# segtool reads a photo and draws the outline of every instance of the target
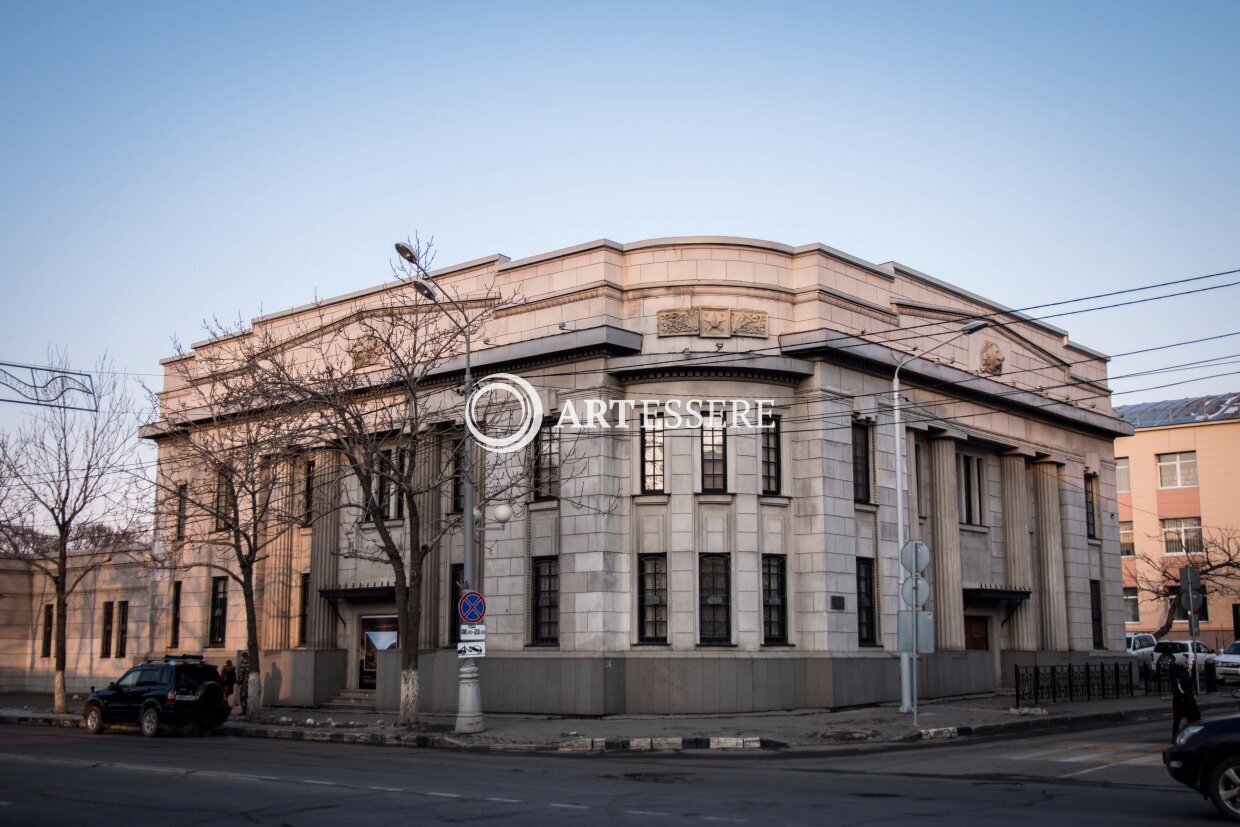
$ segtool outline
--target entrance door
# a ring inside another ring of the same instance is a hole
[[[988,635],[988,617],[964,616],[965,646],[967,650],[986,651],[990,650]]]
[[[1232,604],[1233,626],[1233,640],[1240,640],[1240,604]]]
[[[376,685],[377,661],[376,652],[399,648],[397,616],[386,615],[384,616],[364,616],[360,618],[361,639],[360,644],[359,689],[374,689]]]

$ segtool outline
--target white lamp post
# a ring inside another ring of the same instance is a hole
[[[904,455],[905,432],[902,417],[899,374],[902,368],[913,360],[927,355],[937,349],[989,326],[989,321],[975,320],[965,324],[956,335],[937,344],[922,353],[908,355],[899,361],[894,371],[891,386],[893,405],[893,421],[895,433],[897,536],[897,549],[903,549],[907,539],[905,506],[904,506],[906,483]],[[915,712],[916,652],[900,652],[901,697],[901,712]],[[914,608],[905,601],[901,587],[902,610],[910,611]]]

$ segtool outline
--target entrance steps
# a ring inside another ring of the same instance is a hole
[[[375,690],[345,689],[319,706],[323,709],[334,710],[346,710],[356,712],[376,712]]]

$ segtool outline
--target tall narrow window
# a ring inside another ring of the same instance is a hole
[[[1125,616],[1126,622],[1131,622],[1135,623],[1140,621],[1139,598],[1138,588],[1133,587],[1125,587],[1123,590],[1123,598],[1125,610]]]
[[[208,646],[223,646],[225,642],[227,618],[227,593],[228,579],[226,575],[212,578],[211,600],[209,622]]]
[[[560,491],[560,434],[553,421],[547,420],[537,432],[534,448],[534,499],[544,501],[553,500],[559,497]]]
[[[1196,452],[1180,452],[1158,455],[1157,459],[1159,468],[1160,488],[1196,487],[1198,484]]]
[[[722,493],[727,490],[726,479],[726,433],[725,420],[722,412],[711,415],[704,415],[701,430],[701,473],[703,493]]]
[[[1100,539],[1100,533],[1098,521],[1098,509],[1099,495],[1098,476],[1094,474],[1086,474],[1084,478],[1084,490],[1086,513],[1086,523],[1087,539]]]
[[[772,416],[769,423],[763,423],[769,426],[759,431],[761,451],[762,495],[779,495],[781,491],[782,462],[781,451],[780,417]]]
[[[300,608],[298,628],[298,645],[306,646],[308,637],[308,619],[310,595],[310,573],[301,573],[300,580],[300,596],[299,604]]]
[[[662,644],[667,642],[667,563],[665,554],[647,554],[639,556],[638,598],[639,606],[638,640],[642,643],[655,643]]]
[[[404,500],[400,492],[400,486],[392,484],[394,477],[403,476],[405,457],[405,452],[393,448],[380,450],[374,459],[374,465],[372,469],[372,482],[373,502],[370,507],[371,511],[370,521],[379,521],[400,520],[404,518]]]
[[[767,645],[782,645],[788,642],[786,602],[786,557],[782,555],[763,555],[762,562],[763,643]]]
[[[642,493],[665,493],[664,457],[664,420],[659,414],[643,417],[640,431],[642,467]]]
[[[1093,637],[1093,645],[1095,649],[1105,649],[1102,597],[1100,580],[1090,580],[1091,621]]]
[[[174,535],[174,540],[184,540],[186,536],[186,526],[188,495],[188,484],[182,483],[176,487],[176,505]]]
[[[310,526],[314,519],[315,460],[309,459],[305,462],[302,497],[302,508],[301,521],[303,526]]]
[[[1122,556],[1135,556],[1135,543],[1133,521],[1121,521],[1119,525],[1120,551]]]
[[[110,658],[112,653],[113,617],[114,605],[112,601],[103,603],[103,613],[102,620],[100,658]]]
[[[858,641],[860,645],[867,646],[877,645],[877,636],[874,559],[858,557],[856,561],[858,630]]]
[[[558,616],[559,595],[558,584],[559,572],[558,557],[543,557],[532,560],[532,577],[533,581],[532,600],[532,643],[545,645],[558,643]]]
[[[120,601],[117,606],[116,657],[122,658],[126,657],[127,641],[128,601]]]
[[[871,435],[869,426],[864,423],[854,422],[852,426],[852,464],[854,501],[860,503],[873,503],[871,448]]]
[[[1201,521],[1199,517],[1168,519],[1161,521],[1164,543],[1164,554],[1198,554],[1203,551]]]
[[[449,615],[449,641],[454,645],[460,641],[460,626],[463,621],[460,617],[458,608],[464,589],[464,564],[452,564],[450,568],[449,577],[450,581],[449,586],[450,603],[448,611]]]
[[[216,485],[214,501],[214,530],[219,531],[225,531],[229,529],[233,522],[232,506],[235,499],[232,490],[231,481],[227,473],[221,469],[216,476]]]
[[[1131,491],[1130,470],[1130,463],[1128,457],[1116,457],[1116,476],[1117,492],[1122,493],[1128,493]]]
[[[924,519],[930,515],[931,490],[930,476],[925,448],[921,441],[914,441],[912,466],[915,471],[916,478],[915,489],[917,493],[917,516]]]
[[[451,443],[451,480],[450,509],[452,513],[462,513],[464,506],[464,483],[463,452],[464,440],[455,438]]]
[[[51,657],[52,651],[54,613],[52,604],[47,604],[44,606],[43,617],[42,644],[41,657],[46,658]]]
[[[175,648],[180,646],[179,635],[180,630],[181,614],[182,582],[176,580],[173,584],[172,598],[172,602],[170,614],[170,624],[169,647]]]
[[[731,640],[730,619],[730,560],[727,554],[701,554],[699,558],[699,608],[700,642],[704,644],[729,644]]]
[[[979,526],[983,525],[984,502],[985,458],[963,454],[957,454],[958,468],[959,517],[961,524]]]

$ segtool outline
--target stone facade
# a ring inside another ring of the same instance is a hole
[[[933,548],[929,579],[939,652],[923,658],[923,695],[984,691],[1004,682],[1012,662],[1067,662],[1124,651],[1117,522],[1108,513],[1096,537],[1087,537],[1081,480],[1087,469],[1114,496],[1113,438],[1130,430],[1109,409],[1105,357],[1072,342],[1066,333],[897,263],[872,264],[828,247],[714,237],[590,243],[517,261],[497,256],[437,271],[432,276],[465,302],[489,286],[522,299],[499,312],[475,342],[475,373],[514,372],[535,385],[552,419],[572,400],[766,399],[780,423],[777,435],[729,424],[721,438],[722,466],[703,463],[703,430],[669,427],[662,435],[660,486],[650,486],[640,428],[574,432],[559,499],[516,503],[512,522],[483,529],[482,589],[488,598],[487,656],[481,661],[485,710],[585,714],[742,711],[850,705],[898,699],[897,620],[901,575],[896,538],[894,433],[890,389],[893,368],[903,361],[908,533]],[[297,667],[297,674],[334,675],[341,688],[358,686],[363,618],[392,614],[386,567],[337,553],[365,532],[339,514],[293,532],[261,571],[262,639],[269,663],[344,651],[346,668]],[[464,559],[460,535],[442,541],[429,562],[422,641],[422,709],[445,716],[455,711],[456,650],[449,648],[454,567]],[[383,287],[255,320],[255,329],[281,330],[307,318],[340,319],[384,298]],[[558,572],[555,638],[540,640],[534,593],[540,562],[549,560]],[[381,707],[394,697],[390,654],[382,654],[376,688]],[[185,392],[171,364],[160,401],[167,412]],[[186,607],[184,636],[202,646],[206,629]],[[942,344],[975,318],[997,322],[978,333]],[[245,634],[231,620],[225,649],[239,649]],[[194,595],[209,587],[208,574],[194,573]],[[189,359],[229,344],[207,341]],[[308,606],[299,605],[302,576],[308,576]],[[318,454],[317,473],[329,473],[331,457]],[[361,347],[352,358],[364,365],[372,350]],[[159,605],[168,583],[153,588]]]

